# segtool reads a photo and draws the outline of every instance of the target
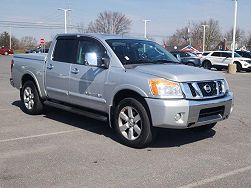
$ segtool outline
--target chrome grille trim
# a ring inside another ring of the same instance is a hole
[[[217,81],[197,81],[191,82],[181,83],[181,88],[183,92],[186,99],[192,99],[197,100],[209,99],[221,97],[225,95],[227,93],[225,85],[224,80],[215,80]],[[207,96],[203,96],[203,94],[199,86],[198,87],[198,83],[209,83],[209,82],[213,83],[214,82],[216,85],[216,93],[215,95]],[[192,92],[189,86],[190,83],[194,89],[196,96],[193,96]],[[219,81],[221,85],[221,88],[222,92],[220,94],[220,90]]]

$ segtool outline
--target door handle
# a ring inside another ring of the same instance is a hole
[[[47,69],[51,70],[52,69],[55,67],[51,64],[50,63],[47,67]]]
[[[75,68],[71,70],[71,73],[76,74],[80,73],[79,72],[79,69]]]

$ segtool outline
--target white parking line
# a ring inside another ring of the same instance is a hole
[[[12,141],[27,139],[41,137],[55,135],[69,133],[79,131],[81,131],[81,129],[76,129],[78,130],[72,130],[57,132],[50,133],[37,135],[34,135],[22,137],[14,138],[2,140],[0,140],[0,144],[1,143]]]
[[[242,168],[238,169],[225,173],[215,176],[199,181],[189,184],[179,187],[180,188],[191,188],[204,185],[208,183],[210,183],[227,177],[239,174],[240,173],[242,173],[246,171],[251,170],[251,166],[249,166]]]

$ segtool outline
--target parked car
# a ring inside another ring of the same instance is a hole
[[[218,70],[222,70],[223,68],[227,68],[228,66],[232,61],[232,52],[230,51],[212,51],[207,55],[202,58],[202,66],[206,69],[216,68]],[[249,58],[244,58],[239,55],[240,54],[234,53],[234,63],[236,64],[237,68],[237,72],[239,72],[243,70],[250,71],[251,69],[251,59]]]
[[[251,52],[249,51],[236,50],[235,52],[239,54],[241,56],[247,58],[251,58]]]
[[[205,51],[202,53],[202,57],[204,57],[210,54],[212,52],[210,51]]]
[[[196,55],[190,52],[174,51],[170,53],[173,55],[183,64],[191,66],[195,66],[200,67],[201,65],[200,57],[199,57]]]
[[[33,48],[35,49],[30,49],[25,51],[25,53],[48,53],[48,50],[50,49],[46,48],[45,49],[39,48]]]
[[[0,50],[0,54],[2,55],[6,55],[13,54],[13,49],[8,48],[4,47],[1,47]]]
[[[45,105],[52,106],[105,121],[113,128],[123,144],[137,148],[147,147],[151,142],[156,127],[182,129],[190,128],[195,130],[206,131],[215,126],[217,122],[228,118],[231,112],[233,96],[223,75],[210,71],[182,65],[168,52],[155,42],[123,36],[95,34],[61,34],[56,36],[52,43],[48,54],[21,54],[15,55],[11,63],[11,74],[10,83],[20,91],[21,103],[25,112],[32,115],[42,113]]]

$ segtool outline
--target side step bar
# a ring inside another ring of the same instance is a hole
[[[85,110],[80,109],[72,106],[69,106],[65,105],[50,101],[45,101],[44,104],[49,106],[57,108],[70,112],[81,115],[94,119],[101,121],[107,121],[107,117],[104,115],[99,114]]]

